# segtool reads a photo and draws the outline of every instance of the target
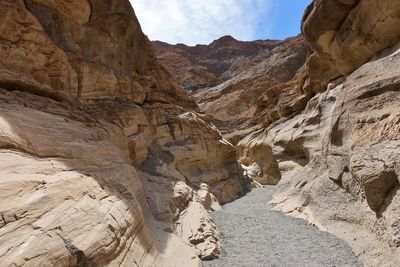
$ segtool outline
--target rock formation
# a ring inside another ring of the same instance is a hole
[[[0,260],[2,266],[200,266],[199,258],[208,259],[218,255],[220,247],[219,233],[205,209],[217,205],[203,202],[206,197],[222,202],[229,200],[244,189],[233,146],[222,138],[216,128],[208,123],[209,118],[199,114],[195,102],[157,61],[150,43],[143,33],[128,0],[101,1],[21,0],[5,0],[0,3],[0,148],[1,173],[0,184]]]
[[[400,140],[399,78],[400,4],[396,1],[325,1],[314,1],[308,8],[303,19],[303,34],[316,51],[308,60],[308,78],[304,85],[307,90],[324,91],[310,100],[306,109],[299,115],[291,119],[283,119],[278,126],[270,126],[268,132],[278,165],[288,166],[281,158],[281,152],[293,147],[294,142],[297,151],[304,155],[306,165],[289,168],[280,168],[283,179],[280,184],[275,200],[281,210],[298,213],[348,241],[363,260],[367,266],[398,266],[400,262],[399,234],[400,202],[399,187],[400,175],[398,167],[400,163],[399,138]],[[297,160],[289,160],[292,164]]]
[[[173,45],[158,41],[153,41],[152,43],[156,51],[157,58],[177,80],[181,86],[190,91],[195,91],[202,88],[214,86],[233,77],[238,74],[262,61],[271,55],[271,51],[283,42],[275,40],[261,40],[249,42],[239,41],[230,36],[224,36],[207,45],[203,45],[189,46],[182,44]]]
[[[342,75],[347,75],[373,57],[376,53],[396,44],[400,37],[400,31],[399,16],[398,12],[400,3],[393,1],[353,0],[347,1],[319,0],[313,2],[307,9],[304,15],[302,23],[302,30],[306,39],[313,47],[317,51],[308,60],[308,65],[311,85],[317,90],[324,88],[330,80]]]
[[[0,266],[201,266],[201,259],[211,259],[219,255],[221,248],[220,234],[207,211],[220,209],[219,203],[232,200],[246,188],[250,179],[255,185],[279,183],[274,199],[275,209],[306,219],[320,228],[331,232],[349,242],[366,266],[400,266],[400,252],[400,2],[389,0],[314,0],[305,12],[302,24],[302,35],[282,41],[239,42],[228,35],[210,44],[192,47],[154,42],[158,56],[167,68],[158,63],[151,44],[143,33],[128,0],[15,0],[2,0],[0,4],[0,211]],[[189,89],[198,89],[192,98],[177,83]]]
[[[284,86],[285,83],[295,79],[297,84],[303,76],[301,70],[309,52],[309,47],[302,37],[290,38],[284,41],[264,41],[244,42],[238,41],[226,35],[207,46],[199,45],[192,47],[181,45],[174,46],[158,42],[153,42],[157,52],[157,56],[160,60],[181,84],[189,83],[197,89],[192,92],[201,109],[211,115],[214,123],[222,133],[230,133],[242,125],[244,129],[249,128],[249,121],[256,117],[261,116],[265,106],[271,103],[277,108],[273,112],[269,112],[269,117],[278,112],[288,112],[293,108],[302,109],[306,104],[304,92],[287,90],[293,86]],[[215,78],[206,82],[200,82],[196,80],[206,76],[205,71]],[[298,104],[294,107],[285,103],[290,103],[287,98],[291,100],[295,97]],[[235,138],[228,137],[233,143]],[[202,71],[201,76],[197,71]]]
[[[305,12],[302,29],[304,37],[312,46],[315,52],[308,58],[302,79],[289,87],[295,92],[299,91],[311,98],[304,109],[293,108],[294,112],[271,114],[274,103],[268,103],[259,111],[264,115],[257,118],[258,127],[253,127],[250,133],[237,143],[238,160],[247,168],[249,177],[261,183],[280,183],[274,198],[277,209],[308,220],[322,229],[333,233],[349,242],[366,266],[398,266],[400,262],[400,233],[399,222],[400,214],[399,173],[400,155],[399,144],[400,134],[400,93],[399,89],[400,39],[400,5],[395,1],[342,1],[314,0]],[[293,97],[288,106],[298,106]]]
[[[226,81],[217,86],[200,90],[194,94],[194,96],[202,109],[216,119],[216,123],[224,133],[229,132],[229,128],[234,129],[239,126],[250,127],[247,123],[255,117],[259,111],[258,105],[262,105],[266,102],[276,106],[278,104],[283,108],[285,105],[278,102],[286,96],[288,90],[278,87],[283,84],[292,80],[301,69],[308,55],[309,47],[302,37],[290,38],[274,49],[269,57],[249,69],[243,71]],[[301,98],[303,94],[289,93],[295,98]],[[225,123],[217,123],[222,121]]]
[[[360,0],[348,1],[314,0],[305,12],[302,22],[302,37],[291,38],[278,44],[263,61],[243,70],[216,86],[199,90],[193,95],[203,110],[210,115],[226,139],[236,145],[237,159],[241,163],[245,175],[257,184],[279,184],[274,199],[277,209],[308,220],[322,229],[332,232],[350,243],[366,266],[400,266],[400,195],[399,191],[400,173],[400,79],[400,3],[396,1],[380,1]]]

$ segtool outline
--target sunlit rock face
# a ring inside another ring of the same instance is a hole
[[[279,183],[274,202],[279,210],[307,219],[321,228],[332,232],[349,242],[366,266],[398,266],[400,262],[399,238],[400,198],[399,189],[400,141],[400,71],[400,34],[399,23],[400,5],[395,1],[342,1],[316,0],[306,9],[302,26],[304,37],[312,46],[314,51],[308,59],[300,83],[286,84],[295,92],[299,90],[311,98],[299,112],[293,112],[269,121],[272,103],[259,110],[263,116],[256,119],[259,125],[245,131],[238,131],[238,135],[248,134],[239,140],[237,146],[238,159],[246,167],[249,177],[261,183]],[[292,106],[298,105],[292,101]]]
[[[219,232],[206,211],[219,205],[215,203],[230,200],[243,190],[246,182],[241,179],[233,145],[224,140],[206,116],[198,114],[198,108],[194,101],[156,60],[153,49],[142,31],[128,0],[53,1],[41,0],[11,1],[5,0],[0,2],[0,149],[0,266],[163,266],[200,266],[200,258],[214,258],[220,251]],[[206,195],[212,199],[212,204],[203,200]]]
[[[400,266],[400,196],[399,191],[400,167],[400,89],[400,4],[396,1],[378,1],[360,0],[346,1],[314,0],[306,10],[302,22],[302,37],[290,38],[278,44],[263,61],[241,70],[228,79],[198,91],[193,95],[203,110],[210,115],[226,139],[236,146],[237,158],[245,175],[256,184],[279,184],[274,200],[277,209],[307,219],[322,229],[330,231],[349,242],[366,266]],[[169,64],[166,54],[169,48],[164,44],[163,60]],[[175,46],[168,55],[178,53]],[[177,74],[177,80],[181,79],[185,75]],[[175,62],[181,62],[178,57],[174,57]]]
[[[399,174],[400,152],[399,147],[400,127],[399,90],[395,89],[399,86],[399,48],[395,47],[385,51],[384,55],[364,64],[345,78],[329,85],[330,89],[317,95],[309,102],[308,107],[302,114],[271,127],[268,131],[271,149],[277,151],[275,158],[280,166],[282,178],[274,201],[281,210],[302,216],[326,229],[335,233],[349,242],[367,266],[395,266],[399,264],[399,228],[398,219],[400,215]],[[307,158],[306,165],[298,165],[290,154],[282,162],[281,151],[288,148],[288,141],[293,142],[303,151]],[[274,136],[275,130],[279,130],[278,135]]]
[[[302,31],[306,39],[313,47],[317,52],[308,59],[310,81],[310,85],[316,90],[324,89],[330,80],[341,75],[347,75],[371,59],[376,53],[397,43],[400,37],[400,18],[399,14],[400,4],[398,1],[383,0],[385,1],[361,0],[339,1],[329,0],[320,0],[318,1],[313,1],[304,14],[302,26]]]
[[[250,179],[254,185],[279,183],[274,199],[277,209],[308,220],[322,229],[332,232],[349,242],[366,266],[400,266],[400,108],[400,53],[399,4],[395,1],[344,1],[314,0],[305,13],[302,25],[303,35],[282,41],[240,42],[226,36],[207,46],[186,47],[155,43],[157,52],[166,67],[160,65],[127,0],[62,1],[58,0],[3,0],[0,4],[0,223],[0,266],[201,266],[200,259],[211,259],[219,255],[221,248],[220,234],[207,211],[220,209],[218,202],[230,201],[247,187]],[[203,88],[191,97],[176,81]],[[175,79],[166,69],[176,68]]]
[[[247,69],[218,85],[217,86],[200,90],[193,95],[202,109],[216,120],[217,125],[221,126],[221,130],[225,132],[225,128],[241,126],[248,128],[251,123],[259,114],[259,105],[269,105],[264,102],[270,102],[271,105],[275,105],[282,99],[288,96],[283,88],[278,87],[294,78],[304,64],[309,50],[308,44],[300,37],[290,38],[271,51],[271,54],[259,63]],[[290,98],[301,98],[301,92],[291,94]],[[226,123],[217,123],[222,121]]]

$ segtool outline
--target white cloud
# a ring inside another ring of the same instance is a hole
[[[224,35],[231,35],[240,40],[251,40],[255,39],[257,29],[261,22],[265,20],[269,13],[270,9],[270,0],[130,0],[144,32],[152,40],[159,40],[174,44],[177,43],[184,43],[189,45],[198,44],[207,44],[216,39]],[[262,25],[267,28],[269,25]],[[263,28],[263,32],[267,31]]]

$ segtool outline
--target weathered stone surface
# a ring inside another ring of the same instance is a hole
[[[314,0],[307,9],[303,18],[302,29],[304,35],[307,41],[312,45],[316,52],[309,60],[309,73],[312,85],[319,89],[323,89],[330,80],[340,75],[347,75],[372,58],[376,53],[397,43],[400,37],[400,4],[396,1],[386,0],[382,1],[366,0],[334,1],[336,0]]]
[[[145,197],[135,170],[128,162],[128,154],[122,150],[118,138],[121,130],[105,121],[96,123],[79,110],[69,108],[45,98],[25,94],[1,91],[1,171],[1,192],[0,211],[3,222],[0,229],[1,235],[1,261],[4,266],[24,265],[33,266],[68,266],[97,264],[133,266],[138,265],[148,266],[160,260],[160,254],[142,211]],[[108,125],[107,130],[101,128]]]
[[[214,223],[202,204],[197,201],[192,201],[181,215],[179,219],[175,224],[177,234],[184,240],[189,240],[190,244],[194,245],[198,249],[199,257],[204,260],[209,260],[215,258],[220,255],[221,246],[219,234]]]
[[[399,5],[396,1],[341,1],[315,0],[305,12],[302,29],[305,38],[312,46],[315,52],[308,58],[306,66],[288,81],[281,81],[275,85],[268,85],[258,102],[252,123],[226,136],[236,144],[238,159],[248,177],[260,183],[279,183],[274,202],[279,210],[304,218],[322,229],[333,232],[351,244],[366,266],[396,266],[400,264],[398,219],[400,210],[399,181],[399,145],[400,133],[399,84],[400,42]],[[217,96],[214,103],[221,100]],[[227,115],[221,120],[229,120]]]
[[[195,102],[157,61],[149,42],[143,33],[128,0],[96,1],[73,1],[43,0],[7,1],[0,2],[0,107],[0,193],[0,263],[7,266],[201,266],[200,258],[216,257],[220,250],[219,233],[209,216],[196,190],[205,182],[220,201],[232,200],[243,188],[233,146],[225,141],[204,115],[199,115]],[[180,184],[183,191],[179,195],[176,189]]]
[[[237,144],[237,148],[238,160],[242,165],[245,171],[245,175],[261,184],[277,184],[281,177],[277,161],[276,161],[271,148],[270,143],[266,136],[265,136],[264,132],[247,136]]]
[[[365,197],[369,206],[374,210],[378,212],[384,203],[390,191],[395,189],[395,188],[399,183],[399,179],[396,173],[395,167],[400,161],[400,155],[394,152],[399,150],[400,143],[395,141],[393,142],[387,142],[377,145],[373,145],[367,149],[359,148],[353,152],[353,154],[350,160],[350,170],[364,190]]]
[[[389,61],[393,63],[392,54],[377,61],[369,63],[358,70],[344,82],[329,86],[330,90],[317,95],[310,100],[305,110],[300,114],[292,118],[284,118],[272,124],[264,130],[249,135],[238,143],[237,148],[239,160],[243,158],[250,162],[257,160],[257,151],[263,155],[268,155],[268,159],[262,159],[260,165],[274,162],[278,165],[277,174],[281,178],[274,202],[279,210],[304,218],[322,229],[332,232],[349,242],[367,266],[395,266],[399,264],[398,243],[399,238],[397,219],[399,215],[398,147],[398,109],[391,104],[398,101],[397,96],[393,95],[393,91],[385,92],[391,96],[390,102],[380,94],[375,94],[369,85],[372,81],[385,80],[389,75],[398,76],[397,68],[389,68]],[[362,77],[371,81],[361,85],[360,90],[351,90],[360,72],[365,73],[366,68],[371,69],[371,74]],[[375,72],[380,64],[387,64],[385,70],[392,70],[391,74],[387,73],[382,77]],[[382,109],[390,111],[390,116],[380,116]],[[348,118],[338,125],[337,121],[339,115]],[[360,101],[357,97],[362,92],[369,96]],[[364,116],[369,119],[368,128],[360,128],[366,122]],[[262,153],[260,147],[268,148],[269,153]],[[375,117],[382,118],[374,121]]]
[[[309,162],[303,167],[298,166],[287,173],[279,161],[281,154],[275,153],[282,175],[279,193],[274,197],[279,209],[303,217],[340,236],[352,244],[367,266],[396,266],[400,263],[398,241],[399,237],[397,219],[400,215],[398,163],[399,165],[399,99],[398,80],[400,76],[398,65],[399,48],[397,46],[384,52],[382,57],[365,64],[355,71],[343,82],[329,91],[318,95],[309,102],[309,106],[318,96],[322,101],[311,110],[305,110],[303,114],[273,126],[268,131],[271,136],[276,129],[281,129],[277,137],[273,138],[275,143],[270,145],[274,151],[280,151],[278,140],[279,135],[290,133],[294,127],[299,134],[300,146],[309,156]],[[313,119],[315,127],[311,129],[305,117],[313,114],[316,110],[322,114]],[[294,161],[287,155],[286,160]],[[296,127],[290,126],[297,122]],[[365,244],[365,238],[370,244]],[[303,202],[304,197],[309,201]]]
[[[219,203],[216,197],[209,191],[209,187],[206,183],[202,183],[200,186],[200,188],[197,192],[197,193],[200,198],[201,202],[206,209],[209,210],[218,211],[216,210],[221,210],[222,208]]]
[[[400,49],[399,6],[397,1],[350,0],[346,1],[314,0],[305,13],[301,30],[315,52],[309,57],[310,47],[301,36],[281,41],[240,42],[226,36],[208,46],[185,47],[156,43],[159,55],[170,69],[177,67],[177,81],[196,86],[220,85],[197,92],[195,96],[207,115],[200,112],[192,97],[179,87],[172,76],[160,65],[127,0],[99,1],[17,0],[0,2],[0,222],[0,262],[5,266],[201,266],[200,259],[210,259],[219,255],[221,247],[220,234],[206,210],[220,209],[218,202],[230,201],[247,187],[248,179],[257,184],[279,184],[274,200],[277,209],[305,218],[322,229],[330,231],[348,241],[367,266],[400,266],[400,260],[400,177]],[[213,123],[219,126],[229,141],[225,140]]]
[[[228,36],[224,36],[209,45],[198,45],[194,47],[189,47],[181,44],[175,45],[158,42],[153,42],[157,52],[157,56],[180,83],[192,92],[194,97],[202,109],[211,117],[212,121],[225,136],[235,144],[241,137],[231,132],[238,127],[245,129],[257,123],[270,123],[286,115],[300,112],[305,106],[307,101],[310,97],[308,93],[302,90],[306,72],[302,67],[307,57],[309,47],[300,36],[281,41],[262,41],[244,42],[238,41]]]

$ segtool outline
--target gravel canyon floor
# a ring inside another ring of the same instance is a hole
[[[326,232],[320,231],[315,227],[302,220],[286,216],[282,213],[271,210],[272,205],[268,203],[271,199],[274,191],[273,185],[254,190],[243,197],[224,206],[222,211],[214,212],[212,215],[217,225],[221,228],[223,235],[224,250],[221,258],[213,261],[204,262],[205,267],[219,266],[277,266],[305,266],[309,267],[336,266],[346,266],[353,267],[362,266],[349,246],[341,240]]]

